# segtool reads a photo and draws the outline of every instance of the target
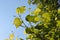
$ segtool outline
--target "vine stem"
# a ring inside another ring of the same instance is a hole
[[[29,23],[32,28],[33,26],[31,22],[30,21]]]
[[[25,28],[28,26],[24,23],[24,22],[21,17],[22,16],[18,14],[18,15],[23,23]]]
[[[32,28],[33,26],[31,22],[30,21],[29,23]],[[29,9],[30,7],[32,5],[29,5]],[[30,10],[31,10],[30,8],[29,12],[30,14]]]

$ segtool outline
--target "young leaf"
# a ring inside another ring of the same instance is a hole
[[[17,28],[22,25],[22,23],[20,19],[20,18],[15,17],[17,18],[14,19],[14,23],[16,27]]]
[[[18,40],[18,38],[15,39]]]
[[[38,21],[40,20],[40,17],[34,17],[36,18],[33,20]]]
[[[27,34],[26,31],[27,30],[24,30],[24,34]]]
[[[19,6],[16,10],[16,13],[19,14],[20,12],[20,8]]]
[[[58,10],[58,14],[60,14],[60,7]]]
[[[32,34],[31,28],[26,27],[28,28],[25,29],[26,33],[30,34],[31,32]]]
[[[27,15],[26,18],[27,21],[32,22],[34,21],[35,16],[33,16]]]
[[[28,0],[28,4],[30,5],[31,4],[31,0]]]
[[[49,22],[50,20],[50,16],[52,16],[48,13],[43,13],[42,15],[44,23],[45,22]]]
[[[34,15],[38,15],[41,11],[41,9],[37,8],[34,10]]]
[[[14,34],[10,34],[10,38],[9,36],[10,40],[12,40],[14,39]]]
[[[60,20],[57,20],[57,26],[60,26]]]
[[[22,7],[18,7],[16,10],[16,13],[19,14],[20,14],[24,13],[26,9],[25,6],[21,6]]]
[[[31,35],[30,33],[28,36],[29,39],[32,39],[33,37],[32,33]]]
[[[50,40],[55,40],[52,38],[50,38]]]

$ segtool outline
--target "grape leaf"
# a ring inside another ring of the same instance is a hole
[[[16,27],[17,28],[22,25],[22,23],[20,19],[20,18],[15,17],[17,18],[14,19],[14,23]]]
[[[14,39],[14,34],[10,34],[10,38],[9,36],[10,40],[12,40]]]
[[[20,14],[24,13],[26,9],[25,6],[21,6],[22,7],[18,7],[16,10],[16,13],[19,14]]]

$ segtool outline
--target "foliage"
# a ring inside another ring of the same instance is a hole
[[[16,17],[14,20],[14,24],[16,27],[17,29],[20,25],[21,27],[22,22],[21,22],[20,18]]]
[[[15,39],[16,40],[24,40],[22,38],[18,38],[18,37],[15,38],[14,34],[13,33],[9,35],[9,38],[4,39],[7,40],[14,40],[14,37]]]
[[[20,18],[17,18],[17,19],[15,17],[14,23],[17,29],[20,26],[22,27],[22,25],[21,25],[23,23],[23,24],[25,25],[25,30],[24,31],[24,33],[29,35],[27,37],[26,40],[60,40],[60,8],[58,8],[58,0],[28,0],[28,4],[30,5],[30,4],[33,4],[33,5],[36,4],[37,7],[36,8],[34,11],[31,12],[32,13],[26,16],[26,18],[25,18],[27,22],[29,22],[31,27],[28,27],[24,24],[23,20],[21,19],[21,21],[20,21]],[[19,16],[20,15],[20,13],[24,13],[25,10],[25,6],[22,6],[16,9],[17,10],[17,13],[19,17],[21,17],[21,16]],[[37,25],[35,26],[32,25],[32,23],[37,23]],[[31,22],[33,22],[31,23]],[[38,22],[40,22],[38,23]]]
[[[20,6],[22,7],[18,7],[16,10],[16,13],[19,14],[24,13],[26,9],[25,10],[25,6]]]

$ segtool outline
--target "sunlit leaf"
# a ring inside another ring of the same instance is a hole
[[[47,24],[44,24],[44,27],[48,28]]]
[[[44,13],[43,12],[42,17],[47,18],[48,17],[49,19],[50,15],[49,13]]]
[[[60,7],[58,10],[58,14],[60,14]]]
[[[57,17],[55,17],[55,20],[57,20]]]
[[[39,32],[39,30],[35,29],[33,30],[35,34],[38,34]]]
[[[24,34],[27,34],[25,30],[24,29]]]
[[[57,21],[57,26],[59,26],[60,28],[60,20]]]
[[[30,33],[28,36],[29,39],[32,39],[33,37],[32,33],[31,35]]]
[[[34,38],[34,40],[42,40],[39,38]]]
[[[50,40],[55,40],[52,38],[50,38]]]
[[[20,8],[19,6],[16,10],[16,13],[19,14],[20,12]]]
[[[37,8],[35,9],[33,14],[36,15],[38,15],[41,11],[41,9]]]
[[[16,40],[19,40],[17,37]]]
[[[31,4],[31,0],[28,0],[28,4],[30,5]]]
[[[26,18],[27,21],[32,22],[36,22],[34,20],[35,16],[27,15]]]
[[[14,34],[10,34],[10,38],[9,36],[10,40],[12,40],[14,39]]]
[[[14,20],[14,24],[16,27],[17,29],[20,25],[21,26],[22,23],[20,19],[21,18],[17,18],[17,16]]]
[[[29,23],[28,27],[25,27],[24,34],[28,34],[28,36],[27,36],[27,40],[60,40],[59,35],[60,35],[60,8],[57,8],[58,7],[58,1],[57,0],[28,0],[28,4],[29,4],[29,6],[32,6],[32,5],[34,6],[33,4],[35,4],[36,6],[35,6],[36,7],[35,10],[31,11],[31,7],[28,8],[28,12],[30,12],[30,14],[29,14],[25,17],[26,21],[28,21]],[[22,22],[23,20],[20,19],[20,18],[16,18],[14,19],[14,23],[17,29],[19,26],[21,26],[21,25],[24,26],[25,25],[23,21],[23,25],[22,25]],[[16,12],[17,14],[21,14],[25,12],[26,9],[25,6],[21,6],[21,7],[19,7],[16,9]],[[20,40],[24,40],[22,38]],[[18,38],[15,39],[18,40]],[[13,39],[13,37],[11,39]],[[29,26],[30,25],[30,27]],[[31,5],[30,4],[31,4]]]
[[[43,7],[42,3],[40,3],[36,6],[39,8],[43,8]]]
[[[50,16],[52,16],[48,13],[44,13],[42,14],[43,20],[43,21],[48,22],[50,21]]]
[[[40,17],[34,17],[36,18],[33,20],[38,21],[40,20]]]
[[[26,28],[25,30],[27,34],[28,32],[28,34],[32,32],[31,29],[32,28]]]
[[[19,14],[21,14],[25,12],[26,8],[25,6],[20,6],[22,7],[18,7],[16,10],[16,13]]]

